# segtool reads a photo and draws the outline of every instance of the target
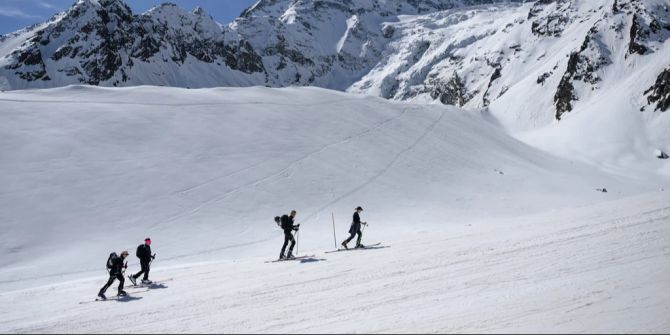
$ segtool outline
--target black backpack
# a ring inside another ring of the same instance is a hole
[[[137,248],[136,252],[136,256],[141,259],[143,259],[142,253],[143,255],[144,244],[140,244]]]
[[[109,257],[106,263],[106,267],[108,271],[108,272],[112,269],[113,265],[113,260],[117,258],[118,258],[118,256],[116,252],[112,252],[109,256]]]
[[[293,227],[290,227],[291,225],[290,219],[288,215],[283,215],[281,218],[281,228],[286,231],[287,230],[291,229]]]
[[[281,228],[281,218],[278,216],[277,215],[274,219],[274,220],[277,225],[277,226]]]

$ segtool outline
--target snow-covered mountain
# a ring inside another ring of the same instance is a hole
[[[274,86],[307,85],[364,93],[399,100],[427,100],[471,108],[487,107],[508,126],[525,130],[552,123],[610,91],[622,90],[634,110],[665,111],[670,103],[669,61],[670,9],[666,0],[543,0],[534,2],[482,0],[364,0],[260,0],[227,26],[221,26],[199,8],[187,13],[173,4],[165,4],[135,16],[121,0],[78,0],[71,9],[45,23],[0,37],[0,86],[4,89],[44,88],[76,84],[111,86],[154,85],[200,87],[264,85]]]
[[[122,86],[148,84],[172,86],[194,87],[232,85],[247,85],[263,82],[265,77],[262,61],[246,42],[226,40],[221,26],[199,8],[189,13],[172,4],[166,4],[156,7],[141,15],[133,15],[127,5],[119,0],[79,0],[66,12],[57,15],[45,24],[39,25],[2,37],[0,46],[2,71],[0,75],[0,85],[13,89],[55,87],[71,84],[84,84],[108,86]]]

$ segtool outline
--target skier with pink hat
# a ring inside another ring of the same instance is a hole
[[[134,275],[127,276],[133,284],[133,285],[137,285],[136,281],[143,273],[144,275],[141,283],[147,285],[152,283],[149,279],[150,264],[155,257],[155,254],[152,255],[151,246],[151,238],[146,238],[144,244],[139,245],[136,252],[136,256],[140,259],[141,271]]]

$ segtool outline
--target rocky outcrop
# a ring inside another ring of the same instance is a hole
[[[610,53],[605,44],[599,40],[603,38],[599,33],[600,22],[593,26],[586,36],[579,51],[572,53],[569,58],[566,70],[558,86],[554,97],[554,101],[556,109],[556,119],[560,120],[563,114],[569,112],[573,109],[572,102],[579,99],[575,92],[574,82],[579,81],[592,87],[601,80],[599,70],[603,67],[611,63]]]
[[[629,39],[627,55],[644,55],[655,51],[657,43],[662,43],[670,37],[670,26],[667,15],[668,9],[667,4],[665,8],[659,7],[641,7],[634,1],[630,1],[623,2],[622,8],[632,13],[630,29],[628,34]]]
[[[570,20],[570,13],[572,2],[572,0],[540,0],[532,7],[528,15],[528,19],[532,20],[531,31],[538,36],[550,36],[559,37]]]
[[[440,82],[438,81],[431,83],[435,88],[430,92],[433,99],[438,99],[441,103],[450,105],[461,106],[465,105],[472,97],[472,93],[469,93],[461,78],[456,71],[447,82]]]
[[[146,68],[146,72],[159,67],[154,64],[170,63],[174,69],[191,59],[196,63],[211,64],[212,68],[224,66],[248,74],[264,72],[263,61],[247,41],[237,39],[226,41],[221,27],[199,8],[190,13],[184,11],[172,4],[164,4],[142,15],[134,15],[128,6],[120,0],[79,0],[66,12],[52,20],[51,24],[37,31],[28,42],[12,53],[9,65],[4,66],[6,70],[13,70],[15,75],[28,82],[51,80],[51,76],[65,76],[58,82],[118,86],[130,81],[139,85],[143,79],[136,79],[135,67]]]
[[[670,67],[659,74],[654,85],[644,92],[647,97],[648,105],[656,104],[655,110],[659,110],[663,112],[670,108]]]

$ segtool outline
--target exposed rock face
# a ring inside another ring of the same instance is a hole
[[[538,36],[549,36],[560,37],[566,26],[570,21],[572,0],[541,0],[536,2],[532,9],[529,11],[528,19],[532,20],[531,31]]]
[[[655,110],[659,110],[665,112],[670,106],[670,67],[659,74],[654,85],[644,92],[647,96],[647,100],[649,104],[656,104]]]
[[[52,80],[49,74],[58,74],[59,78],[53,86],[71,83],[113,86],[144,83],[147,72],[161,71],[168,76],[161,63],[169,63],[173,68],[185,64],[189,58],[195,63],[225,65],[230,69],[248,74],[264,72],[262,60],[245,40],[226,41],[221,27],[200,9],[188,13],[171,4],[164,4],[142,15],[133,15],[129,7],[120,0],[79,0],[68,11],[57,16],[46,26],[36,31],[30,39],[11,54],[11,59],[4,69],[9,70],[27,82],[18,87],[31,87],[30,82]]]
[[[430,93],[434,99],[439,99],[444,104],[463,106],[473,97],[468,92],[458,73],[454,72],[450,80],[445,83],[435,83],[435,89]]]
[[[601,79],[599,72],[603,67],[611,63],[610,52],[603,40],[604,36],[598,32],[604,22],[600,21],[593,26],[585,38],[578,52],[573,52],[569,58],[566,70],[558,86],[554,99],[556,110],[556,119],[560,120],[563,114],[569,112],[573,109],[572,102],[579,99],[575,92],[574,82],[580,81],[584,84],[589,84],[593,88]]]
[[[670,26],[667,15],[663,17],[659,14],[663,12],[644,9],[637,8],[633,5],[626,4],[630,5],[623,8],[635,8],[629,10],[634,11],[631,20],[631,27],[629,33],[629,37],[628,54],[635,54],[644,55],[648,53],[654,52],[653,44],[657,42],[663,42],[670,37]]]

